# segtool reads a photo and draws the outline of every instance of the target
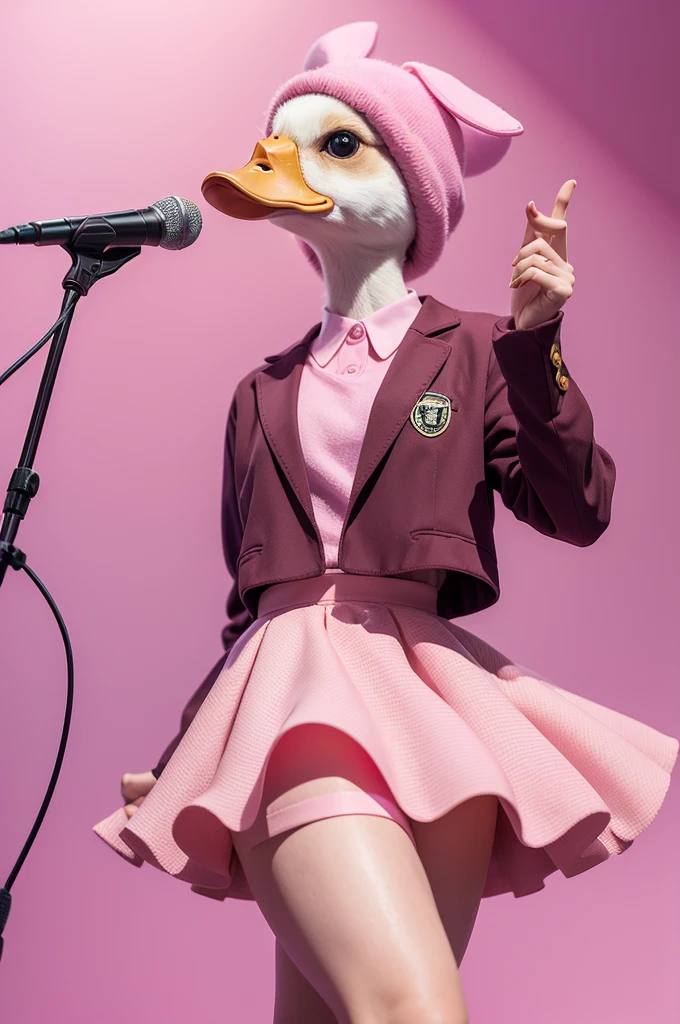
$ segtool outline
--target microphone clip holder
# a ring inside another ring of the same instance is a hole
[[[81,296],[87,295],[89,290],[96,281],[115,272],[126,263],[141,253],[141,247],[115,247],[105,250],[105,242],[98,245],[92,238],[88,238],[86,233],[81,233],[86,223],[81,226],[80,238],[61,246],[72,257],[72,265],[62,281],[64,289],[72,288]]]

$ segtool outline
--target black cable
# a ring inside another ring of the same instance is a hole
[[[29,350],[5,371],[0,378],[0,385],[3,383],[15,372],[50,339],[69,313],[63,312],[45,335]]]
[[[57,621],[65,645],[67,664],[67,698],[61,738],[54,767],[44,799],[28,838],[4,886],[0,890],[0,959],[4,942],[2,934],[9,915],[12,899],[10,890],[36,837],[54,792],[63,761],[72,713],[74,676],[72,648],[64,621],[53,599],[42,582],[26,563],[26,555],[12,544],[20,522],[24,517],[30,501],[37,491],[39,478],[32,468],[48,405],[76,304],[100,278],[111,275],[141,253],[141,246],[117,247],[99,251],[82,251],[70,245],[62,245],[72,257],[72,265],[62,282],[65,293],[59,317],[43,338],[0,377],[0,385],[54,335],[54,340],[48,356],[19,463],[11,480],[3,512],[6,517],[0,527],[0,585],[9,564],[15,569],[23,568],[44,596]]]
[[[10,890],[37,835],[50,803],[62,765],[69,732],[73,704],[74,678],[73,655],[70,639],[65,623],[53,598],[40,579],[24,561],[18,564],[14,563],[13,568],[22,568],[38,587],[48,603],[57,621],[65,646],[67,666],[67,696],[62,733],[53,771],[42,804],[26,842],[0,893],[0,959],[2,955],[2,931],[7,920],[11,904]]]

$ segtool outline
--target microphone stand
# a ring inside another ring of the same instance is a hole
[[[39,478],[32,468],[57,373],[76,304],[100,278],[111,275],[141,252],[141,247],[98,249],[92,245],[92,240],[87,238],[87,248],[81,248],[77,240],[62,246],[72,257],[72,265],[62,281],[65,294],[60,313],[67,312],[67,316],[55,332],[47,359],[19,463],[11,477],[3,510],[3,521],[0,530],[0,586],[2,585],[7,567],[20,568],[26,555],[13,545],[20,522],[27,512],[31,498],[38,492]]]
[[[2,932],[9,915],[11,900],[10,889],[36,836],[50,802],[62,764],[71,716],[73,684],[73,665],[70,644],[64,623],[52,598],[27,564],[25,553],[14,544],[20,523],[39,487],[39,476],[32,468],[60,362],[77,302],[99,280],[114,273],[141,252],[141,246],[105,248],[115,240],[115,235],[109,225],[99,217],[87,218],[77,230],[71,242],[62,245],[72,258],[72,265],[61,283],[65,291],[60,314],[67,314],[54,334],[19,461],[11,476],[3,509],[3,520],[0,529],[0,587],[3,582],[8,565],[16,570],[24,569],[39,587],[55,614],[66,646],[68,673],[68,697],[61,742],[46,795],[25,845],[5,885],[0,891],[0,958],[3,946]]]

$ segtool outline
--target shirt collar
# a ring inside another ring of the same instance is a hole
[[[360,321],[354,320],[329,311],[325,306],[322,312],[322,321],[319,333],[310,346],[310,351],[319,366],[325,366],[335,354],[345,339],[349,330],[357,323],[363,324],[370,343],[379,359],[384,359],[393,353],[396,349],[421,308],[421,302],[415,289],[408,289],[407,295],[377,310]]]

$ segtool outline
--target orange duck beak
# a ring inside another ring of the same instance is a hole
[[[272,135],[257,142],[250,161],[241,169],[231,172],[214,171],[208,174],[202,182],[201,191],[207,202],[219,211],[236,218],[250,220],[267,218],[276,209],[293,209],[301,212],[318,213],[333,210],[333,200],[309,188],[302,175],[297,145],[292,139],[284,135]]]

